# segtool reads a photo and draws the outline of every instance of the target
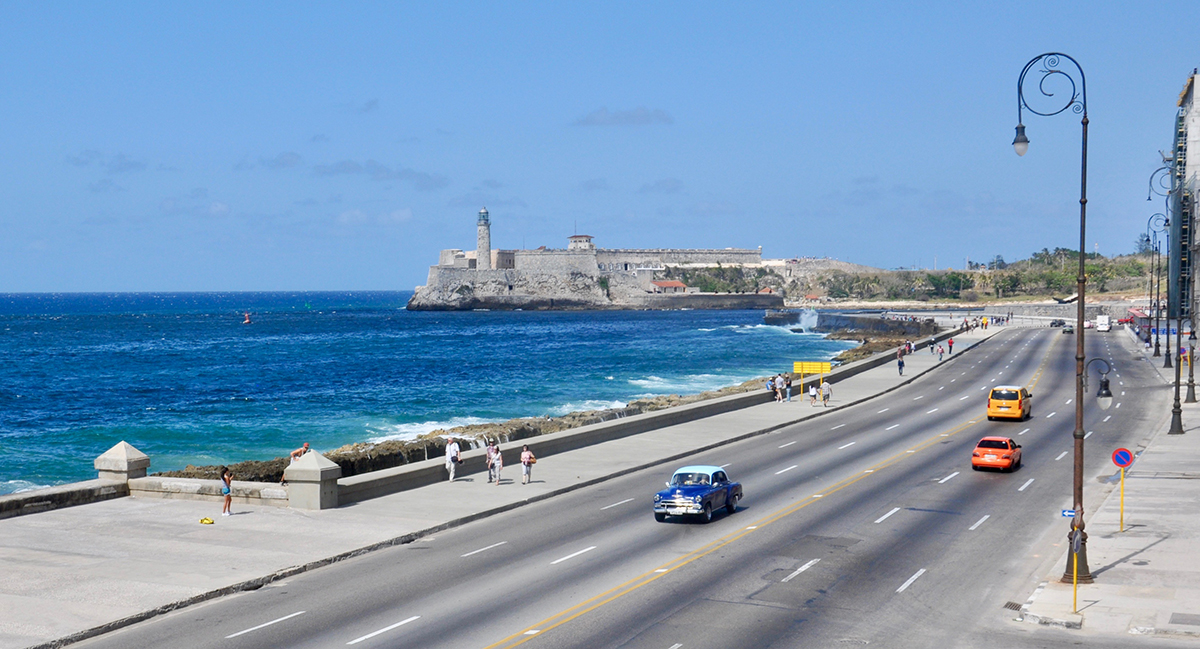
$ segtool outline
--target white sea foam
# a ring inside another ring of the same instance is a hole
[[[498,420],[473,417],[458,417],[443,421],[432,421],[415,423],[395,424],[377,427],[371,426],[369,431],[377,434],[366,441],[374,443],[393,440],[405,441],[415,439],[420,436],[439,429],[448,429],[459,426],[494,423]]]
[[[754,376],[742,377],[724,374],[694,374],[668,378],[652,375],[642,379],[632,379],[628,382],[647,391],[646,393],[635,395],[639,398],[667,394],[692,394],[738,384]]]
[[[0,494],[9,494],[26,492],[49,487],[50,485],[39,484],[23,480],[8,480],[6,481],[0,481]]]
[[[586,400],[579,402],[570,402],[550,409],[545,413],[550,416],[560,416],[579,411],[616,409],[627,407],[628,403],[617,400]]]

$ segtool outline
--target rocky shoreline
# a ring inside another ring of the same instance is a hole
[[[667,395],[631,401],[625,408],[581,411],[555,417],[535,417],[515,418],[503,422],[469,425],[431,431],[411,440],[392,440],[380,442],[361,442],[344,445],[323,454],[341,467],[344,477],[440,457],[444,454],[446,436],[453,436],[465,450],[484,446],[488,438],[511,442],[647,412],[655,411],[733,394],[762,390],[767,377],[760,377],[737,385],[691,395]],[[851,362],[888,349],[895,349],[904,340],[875,334],[866,339],[863,332],[842,330],[826,334],[829,339],[862,341],[858,347],[843,352],[833,359],[835,365]],[[280,482],[289,460],[286,456],[264,461],[245,461],[228,465],[236,480],[259,482]],[[207,479],[219,479],[220,465],[193,466],[189,465],[181,470],[158,472],[157,476]]]

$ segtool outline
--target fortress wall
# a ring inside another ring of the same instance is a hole
[[[683,264],[727,265],[750,264],[762,264],[761,250],[753,249],[597,249],[596,260],[606,272],[610,263],[623,271],[625,264],[630,264],[631,269],[637,266],[648,267]]]
[[[590,250],[585,251],[571,250],[519,250],[514,253],[515,268],[519,271],[525,273],[556,275],[564,276],[573,273],[580,273],[592,277],[597,276],[597,266],[595,252]]]

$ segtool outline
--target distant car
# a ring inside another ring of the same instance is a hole
[[[1068,324],[1063,326],[1062,331],[1063,334],[1074,334],[1075,332],[1074,325]]]
[[[1053,319],[1050,323],[1050,327],[1062,327],[1066,325],[1065,320],[1061,319]]]
[[[1024,387],[1012,385],[999,385],[992,388],[989,393],[986,412],[988,420],[993,420],[999,418],[1010,418],[1022,421],[1031,416],[1032,400],[1032,394]]]
[[[1011,471],[1017,469],[1021,466],[1022,458],[1021,446],[1010,438],[1000,437],[984,437],[978,443],[972,454],[971,462],[973,470],[979,470],[985,468],[995,468],[1005,471]]]
[[[1117,320],[1117,324],[1134,324],[1134,317],[1128,317],[1126,318],[1122,318]]]
[[[741,483],[730,481],[724,469],[716,466],[696,465],[683,467],[675,471],[666,489],[655,494],[653,506],[655,520],[661,522],[666,520],[667,516],[697,516],[705,523],[710,522],[714,510],[723,506],[730,515],[736,512],[737,504],[743,493]]]

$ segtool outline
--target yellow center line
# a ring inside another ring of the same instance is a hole
[[[515,647],[529,641],[650,583],[689,563],[701,558],[775,522],[795,513],[821,499],[810,496],[796,504],[790,505],[770,514],[749,526],[742,528],[689,553],[676,558],[650,571],[641,574],[569,608],[483,648],[494,649],[501,646]],[[952,428],[946,433],[940,433],[921,442],[876,464],[868,469],[834,484],[820,493],[824,497],[837,492],[867,477],[941,441],[946,437],[951,437],[975,425],[978,419],[973,419]]]
[[[1050,349],[1046,353],[1044,359],[1035,373],[1033,378],[1030,383],[1026,386],[1026,389],[1032,391],[1040,380],[1043,375],[1046,366],[1052,356],[1052,353],[1058,341],[1061,340],[1061,336],[1053,338]]]

